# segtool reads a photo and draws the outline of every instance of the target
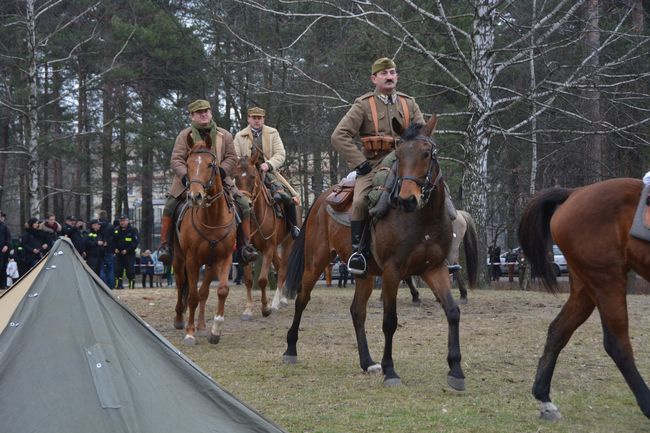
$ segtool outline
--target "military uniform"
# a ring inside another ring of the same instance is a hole
[[[236,134],[234,141],[235,150],[239,158],[252,155],[254,147],[261,149],[265,163],[270,167],[265,176],[265,183],[275,201],[284,205],[286,215],[294,240],[300,234],[297,225],[297,218],[296,207],[292,198],[299,195],[277,170],[284,164],[286,156],[285,149],[277,129],[262,124],[261,131],[255,131],[252,127],[248,126]],[[265,116],[265,110],[258,107],[254,107],[248,110],[248,116]]]
[[[86,235],[85,242],[86,261],[89,266],[98,276],[101,274],[101,270],[104,258],[104,252],[106,248],[106,244],[103,237],[101,227],[96,231],[92,229],[93,222],[100,223],[96,219],[91,222],[91,228]]]
[[[169,263],[169,246],[170,234],[173,227],[173,214],[178,204],[184,197],[186,187],[183,182],[187,174],[187,158],[191,149],[190,144],[193,131],[193,127],[188,127],[181,131],[176,138],[172,153],[170,167],[174,174],[167,201],[163,211],[161,234],[161,246],[159,250],[159,260],[165,263]],[[220,173],[225,187],[231,190],[241,212],[242,220],[248,221],[250,213],[250,204],[237,191],[233,181],[229,176],[237,164],[238,160],[234,147],[232,134],[223,128],[215,127],[214,143],[210,129],[199,129],[200,136],[210,147],[213,151],[220,169]],[[257,254],[248,241],[249,233],[238,233],[238,244],[246,246],[247,250],[246,254],[249,260],[254,260]],[[204,100],[196,100],[188,106],[190,112],[211,108],[209,102]]]
[[[346,161],[351,169],[355,169],[367,160],[373,169],[369,173],[357,176],[353,200],[352,220],[366,220],[368,213],[366,197],[372,185],[372,179],[380,163],[394,148],[394,143],[383,150],[368,150],[362,147],[360,148],[354,140],[357,135],[361,138],[379,136],[398,140],[399,136],[393,129],[391,120],[395,119],[404,127],[408,126],[406,120],[406,113],[409,118],[409,123],[424,123],[422,112],[413,98],[401,92],[396,92],[388,98],[376,91],[367,93],[356,99],[352,107],[339,123],[331,136],[331,142],[333,146]],[[374,98],[377,109],[377,124],[375,129],[371,107],[371,98]],[[403,103],[407,106],[408,113],[405,112]]]
[[[129,284],[129,288],[135,288],[135,251],[139,243],[139,233],[137,229],[129,224],[127,227],[123,228],[119,225],[114,228],[113,235],[113,243],[115,251],[115,271],[116,287],[121,287],[121,283],[122,277],[125,271]],[[124,220],[124,217],[119,218]]]

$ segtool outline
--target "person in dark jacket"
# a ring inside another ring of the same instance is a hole
[[[106,244],[105,247],[103,260],[103,264],[100,269],[100,277],[109,288],[115,287],[115,281],[114,264],[115,258],[113,242],[112,242],[114,227],[109,220],[107,212],[105,210],[101,210],[98,214],[98,219],[101,226],[102,237]]]
[[[115,270],[116,288],[121,286],[123,274],[125,273],[129,283],[129,288],[133,289],[135,286],[135,251],[139,243],[139,234],[137,228],[130,226],[128,215],[121,215],[119,218],[119,225],[113,230],[113,244],[115,256]]]
[[[77,225],[77,219],[72,216],[67,216],[65,219],[65,223],[62,230],[62,235],[68,237],[72,242],[75,248],[80,254],[84,255],[85,244],[82,233],[79,229]]]
[[[20,238],[19,253],[20,251],[20,261],[18,261],[19,270],[19,274],[23,275],[36,264],[47,251],[48,247],[47,241],[44,236],[44,232],[40,230],[40,223],[38,219],[32,216],[27,222],[25,231]]]
[[[5,222],[6,214],[0,210],[0,271],[6,270],[9,256],[10,252],[10,247],[11,235],[10,231]],[[0,290],[1,290],[6,288],[6,278],[1,278],[0,283]],[[4,273],[0,273],[0,276],[4,277]]]
[[[90,221],[90,229],[85,238],[85,245],[86,261],[93,271],[99,276],[101,272],[101,268],[103,264],[104,254],[106,246],[101,229],[100,221],[95,219]]]
[[[147,277],[149,280],[150,289],[154,287],[153,283],[154,271],[154,264],[153,259],[151,255],[151,251],[147,249],[141,254],[140,261],[140,266],[142,277],[142,287],[145,289]]]

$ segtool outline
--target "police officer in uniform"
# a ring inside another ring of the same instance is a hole
[[[247,262],[256,260],[258,253],[250,242],[250,207],[248,201],[238,193],[229,175],[236,166],[238,161],[234,147],[232,134],[223,128],[217,127],[212,117],[211,106],[207,100],[198,99],[188,105],[191,121],[191,126],[181,131],[177,137],[172,152],[170,167],[175,174],[170,188],[161,223],[161,242],[158,252],[158,259],[164,263],[169,263],[171,258],[171,238],[174,224],[173,219],[174,212],[179,202],[184,199],[185,193],[188,185],[186,161],[190,151],[190,136],[194,142],[202,140],[209,144],[216,154],[222,180],[224,187],[231,190],[240,210],[241,221],[238,227],[237,240],[238,248],[243,261]]]
[[[104,256],[104,252],[106,248],[106,243],[103,236],[100,220],[94,219],[90,221],[90,228],[85,237],[85,250],[87,263],[95,273],[99,276],[103,265]]]
[[[239,158],[246,156],[250,157],[254,146],[262,150],[264,160],[259,167],[265,178],[265,182],[269,188],[273,199],[284,206],[285,212],[291,235],[295,239],[299,236],[300,230],[297,225],[297,214],[296,205],[300,203],[297,193],[281,175],[278,171],[285,161],[286,154],[285,149],[277,129],[265,125],[265,109],[254,107],[247,111],[247,118],[248,126],[236,134],[234,141],[235,150]]]
[[[139,243],[139,232],[135,227],[131,226],[127,215],[121,215],[119,218],[119,225],[115,227],[113,234],[113,242],[115,257],[115,270],[116,288],[122,287],[122,277],[125,271],[128,281],[130,290],[135,287],[135,251]]]
[[[392,120],[396,119],[405,129],[411,123],[425,123],[419,107],[413,98],[396,90],[398,75],[395,64],[390,58],[381,58],[372,63],[370,80],[375,86],[374,92],[367,93],[356,99],[351,108],[336,127],[331,137],[331,144],[357,173],[352,209],[351,226],[353,253],[347,262],[350,273],[363,277],[366,271],[367,253],[359,248],[368,215],[366,197],[372,186],[372,180],[380,163],[395,147],[396,141],[399,137],[392,127]],[[362,145],[360,149],[355,140],[359,135]]]

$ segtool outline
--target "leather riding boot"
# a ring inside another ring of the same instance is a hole
[[[240,251],[240,257],[243,265],[244,265],[250,262],[254,262],[258,257],[258,253],[253,246],[250,241],[250,216],[241,221],[239,226],[238,241],[238,248]]]
[[[349,257],[347,265],[349,272],[361,278],[365,276],[367,269],[367,259],[364,253],[361,241],[365,225],[365,221],[351,221],[351,230],[352,252],[351,256]]]
[[[158,260],[165,264],[170,263],[171,259],[171,243],[170,243],[173,226],[173,218],[169,216],[163,216],[161,222],[161,242],[158,251]]]
[[[289,226],[291,235],[294,240],[298,238],[300,234],[300,229],[297,225],[297,217],[296,206],[294,202],[292,202],[285,204],[285,211],[287,222]]]

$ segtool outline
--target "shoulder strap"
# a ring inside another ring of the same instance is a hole
[[[410,115],[407,102],[406,103],[406,98],[404,98],[398,95],[398,98],[402,107],[404,115],[405,121],[404,129],[405,127],[405,129],[409,127],[410,123]]]
[[[379,136],[378,127],[378,118],[376,100],[374,95],[369,98],[369,101],[375,133],[375,135]]]

